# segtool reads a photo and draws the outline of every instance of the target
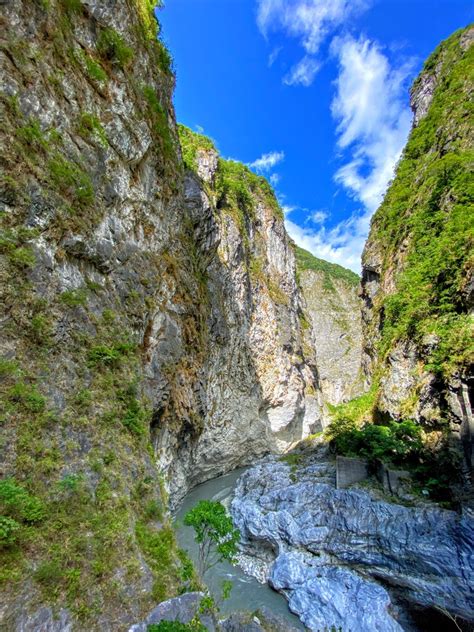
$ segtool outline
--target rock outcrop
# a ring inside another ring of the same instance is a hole
[[[388,417],[397,420],[413,418],[423,425],[431,445],[454,445],[463,458],[464,492],[461,496],[467,501],[472,489],[474,420],[472,408],[474,402],[472,368],[474,361],[472,283],[473,214],[472,197],[468,183],[472,176],[471,152],[474,139],[469,113],[472,78],[474,28],[471,26],[456,33],[440,45],[427,61],[412,90],[411,103],[414,114],[414,125],[392,183],[381,206],[373,217],[370,234],[363,255],[362,294],[363,301],[364,365],[367,377],[372,380],[375,396],[375,415],[379,420]]]
[[[337,628],[365,631],[403,630],[410,616],[400,605],[400,598],[420,609],[434,607],[472,621],[474,596],[470,579],[474,571],[474,515],[467,509],[462,515],[430,505],[404,506],[388,502],[378,493],[360,489],[335,489],[335,465],[319,451],[309,456],[300,455],[298,464],[289,464],[270,458],[245,472],[238,481],[231,510],[236,525],[242,532],[244,551],[265,563],[269,583],[288,598],[289,606],[311,630]],[[261,574],[261,562],[257,567]]]

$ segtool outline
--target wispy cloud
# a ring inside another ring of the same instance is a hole
[[[328,213],[327,212],[322,210],[317,210],[319,211],[314,211],[310,212],[307,216],[307,220],[313,223],[314,224],[323,224],[328,217]]]
[[[328,36],[334,34],[335,30],[356,14],[368,7],[370,0],[257,0],[257,24],[264,37],[268,38],[271,32],[282,31],[288,36],[297,39],[305,52],[305,56],[301,59],[283,79],[285,84],[309,86],[313,81],[320,66],[316,57],[321,45]]]
[[[315,58],[305,55],[283,78],[283,82],[287,85],[301,85],[307,87],[313,83],[314,78],[319,70],[321,65]]]
[[[281,178],[279,174],[275,173],[274,173],[270,175],[269,180],[272,185],[273,186],[275,187],[279,182]]]
[[[336,84],[336,95],[332,103],[332,113],[337,123],[338,146],[350,154],[349,161],[338,170],[335,177],[351,194],[363,204],[368,213],[372,213],[380,203],[388,182],[408,136],[411,123],[411,115],[407,102],[407,79],[412,69],[411,65],[406,63],[395,69],[376,43],[366,39],[336,39],[331,47],[339,62],[339,73]]]
[[[336,81],[336,93],[332,103],[332,114],[337,124],[337,145],[342,154],[344,163],[335,174],[335,181],[343,186],[361,205],[360,211],[328,230],[324,224],[317,228],[306,225],[302,227],[286,218],[288,232],[297,243],[318,256],[351,268],[358,272],[360,268],[360,257],[370,226],[370,219],[381,201],[407,138],[412,120],[407,97],[407,81],[412,65],[405,63],[394,67],[378,44],[367,39],[344,38],[335,40],[331,47],[338,64],[338,77]]]
[[[285,155],[283,151],[273,151],[263,155],[251,163],[249,163],[249,166],[257,171],[262,172],[266,172],[270,171],[273,167],[279,163],[284,160]]]
[[[273,49],[268,58],[268,67],[272,67],[272,66],[276,60],[282,50],[282,46],[278,46]]]

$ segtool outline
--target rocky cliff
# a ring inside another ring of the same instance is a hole
[[[240,465],[269,450],[283,451],[320,425],[319,390],[311,337],[303,325],[301,301],[295,279],[295,260],[275,198],[267,183],[240,164],[221,160],[210,143],[182,129],[183,161],[171,101],[174,81],[168,52],[156,36],[157,27],[150,1],[27,0],[2,2],[2,143],[0,275],[2,297],[1,376],[3,439],[1,449],[2,623],[10,630],[118,630],[139,619],[158,602],[190,585],[189,566],[176,547],[167,512],[167,489],[177,501],[195,483]]]
[[[458,32],[441,44],[427,61],[421,74],[414,84],[411,95],[414,120],[413,128],[391,185],[381,206],[375,214],[363,256],[363,277],[362,282],[364,337],[364,362],[367,375],[371,376],[373,415],[380,420],[387,417],[397,420],[413,418],[424,426],[427,442],[440,454],[441,445],[457,445],[463,457],[464,481],[468,487],[471,474],[474,427],[472,408],[474,402],[472,368],[474,360],[473,335],[473,276],[474,212],[472,192],[472,157],[473,133],[471,108],[474,28],[469,27]]]
[[[297,267],[299,282],[305,302],[305,313],[311,328],[316,351],[319,379],[324,401],[331,405],[337,405],[359,395],[363,386],[362,365],[362,337],[361,304],[359,293],[360,278],[354,273],[336,264],[332,264],[317,258],[303,249],[296,247]]]

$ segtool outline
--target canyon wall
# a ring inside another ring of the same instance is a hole
[[[411,92],[411,103],[414,114],[413,128],[384,201],[374,216],[369,237],[363,255],[363,275],[362,284],[365,370],[371,381],[375,416],[397,419],[412,418],[421,423],[435,452],[444,445],[458,452],[463,460],[465,494],[472,495],[471,477],[474,428],[472,409],[474,403],[472,369],[474,357],[473,340],[473,273],[474,217],[472,191],[472,158],[473,132],[470,101],[472,94],[472,75],[474,30],[471,26],[456,33],[440,45],[427,61]]]
[[[297,267],[299,282],[305,302],[305,313],[311,328],[316,352],[318,372],[324,402],[330,405],[338,405],[355,397],[363,391],[364,383],[362,369],[362,336],[361,301],[359,297],[360,279],[356,274],[336,264],[331,264],[296,246]]]
[[[27,0],[2,2],[2,143],[0,277],[2,297],[1,376],[3,440],[1,445],[2,623],[8,630],[118,630],[140,619],[157,602],[193,586],[187,563],[176,546],[166,507],[178,501],[191,485],[248,462],[267,451],[284,451],[309,433],[321,428],[321,398],[311,335],[303,325],[302,303],[295,279],[295,257],[274,195],[266,181],[237,163],[221,160],[213,147],[182,131],[184,163],[171,100],[174,82],[169,53],[156,36],[157,26],[150,1]]]

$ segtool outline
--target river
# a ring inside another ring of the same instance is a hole
[[[206,583],[214,597],[218,598],[221,593],[221,588],[223,580],[231,580],[233,584],[230,598],[221,605],[221,613],[226,614],[238,611],[248,611],[252,612],[264,606],[277,615],[285,619],[295,628],[301,630],[305,629],[298,618],[289,611],[286,599],[281,595],[273,590],[266,584],[262,584],[252,577],[248,576],[237,566],[233,566],[227,563],[219,563],[205,577]],[[183,525],[183,518],[187,511],[194,507],[197,502],[204,499],[220,501],[228,508],[232,499],[232,494],[236,481],[246,468],[241,468],[223,476],[213,479],[194,488],[185,498],[175,515],[177,535],[180,547],[186,550],[196,563],[198,548],[194,540],[194,532],[192,528]]]

